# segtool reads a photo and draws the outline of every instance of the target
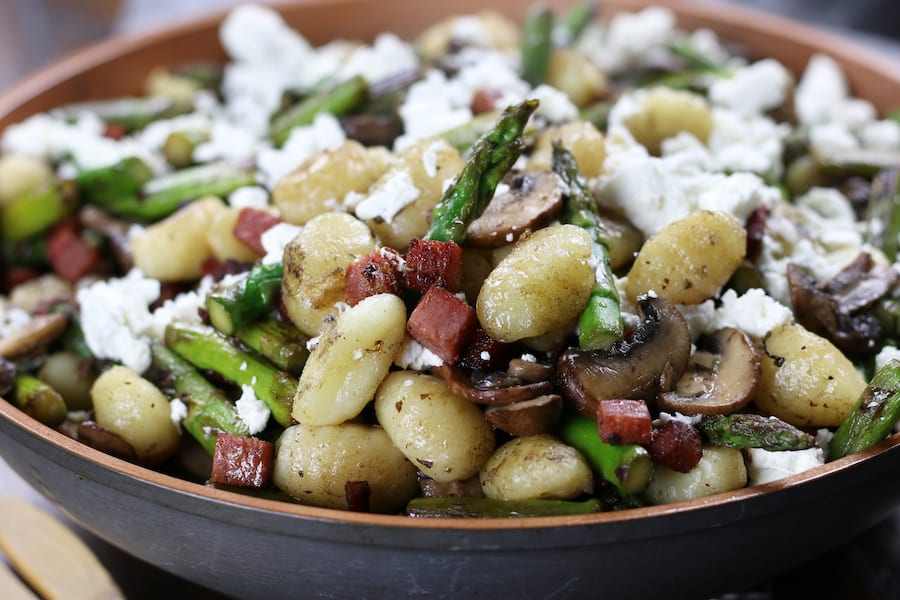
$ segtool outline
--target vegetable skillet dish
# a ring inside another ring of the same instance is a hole
[[[900,415],[900,292],[896,264],[900,233],[900,123],[851,95],[837,62],[816,54],[802,74],[791,74],[776,60],[745,57],[707,30],[681,32],[667,9],[652,8],[600,22],[588,3],[559,15],[534,7],[520,26],[491,11],[435,23],[410,44],[386,32],[369,45],[339,40],[314,49],[268,8],[238,7],[220,27],[229,65],[184,65],[150,74],[145,95],[64,106],[5,129],[0,160],[0,223],[3,257],[0,384],[3,395],[33,417],[111,455],[234,489],[322,507],[426,516],[496,517],[584,513],[685,500],[771,481],[873,445],[893,432]]]

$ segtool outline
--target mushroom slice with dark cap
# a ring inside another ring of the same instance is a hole
[[[681,312],[670,302],[658,297],[642,296],[638,300],[638,307],[642,315],[641,323],[628,337],[606,350],[586,350],[571,348],[565,351],[557,361],[557,381],[565,396],[581,414],[596,420],[598,401],[610,399],[655,399],[660,392],[672,389],[686,367],[691,350],[691,339],[689,329]]]
[[[684,372],[672,391],[661,393],[658,399],[658,408],[670,412],[679,412],[686,415],[714,415],[731,413],[748,404],[752,398],[760,377],[760,359],[759,352],[747,334],[736,328],[727,327],[717,331],[703,340],[707,349],[697,351],[693,353]]]
[[[548,222],[558,213],[562,206],[562,192],[558,177],[550,171],[527,171],[513,173],[502,180],[509,186],[509,190],[495,195],[479,218],[472,222],[467,229],[465,242],[467,246],[481,248],[497,248],[514,242],[525,232],[536,228]]]
[[[862,253],[843,270],[824,284],[820,284],[794,264],[788,264],[787,273],[792,305],[798,322],[809,330],[830,340],[841,350],[852,355],[870,355],[879,347],[884,331],[873,310],[876,303],[894,288],[898,280],[898,273],[889,265],[876,263],[868,253]]]
[[[23,357],[35,352],[39,352],[62,335],[67,327],[68,320],[65,315],[57,313],[50,313],[35,316],[26,323],[10,331],[4,338],[0,339],[0,357],[8,359],[15,359]]]
[[[532,399],[507,404],[493,405],[487,408],[484,414],[487,421],[496,428],[515,436],[527,436],[550,432],[558,422],[562,411],[562,397],[555,394],[546,394]]]
[[[529,383],[524,383],[520,380],[503,372],[496,372],[487,374],[476,371],[472,371],[453,365],[445,364],[439,367],[435,367],[432,372],[441,376],[454,393],[478,404],[505,404],[527,400],[546,394],[551,393],[553,387],[551,381],[540,381]]]

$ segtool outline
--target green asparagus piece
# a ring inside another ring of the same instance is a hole
[[[209,139],[209,133],[198,130],[185,130],[183,131],[176,131],[169,134],[166,139],[163,146],[163,154],[167,162],[176,168],[184,168],[194,164],[193,153],[197,146],[205,142]]]
[[[601,440],[596,421],[578,414],[569,414],[562,421],[559,432],[560,438],[566,443],[582,452],[594,470],[618,489],[623,495],[632,495],[640,492],[648,485],[653,469],[652,462],[648,451],[640,445],[628,444],[610,444]]]
[[[203,88],[215,89],[219,87],[223,76],[223,70],[222,65],[214,62],[208,62],[200,61],[178,65],[172,71],[173,75],[186,78],[195,82]]]
[[[348,113],[363,103],[368,98],[368,86],[365,80],[360,76],[356,76],[332,88],[307,97],[278,117],[273,121],[270,131],[270,136],[275,144],[280,147],[288,138],[293,128],[311,124],[316,116],[321,113],[330,113],[338,116]]]
[[[609,265],[609,234],[597,216],[596,205],[578,169],[577,162],[572,154],[554,141],[552,163],[554,171],[563,182],[565,204],[563,219],[586,230],[591,237],[593,257],[597,264],[595,271],[596,280],[587,305],[579,319],[579,346],[584,349],[605,349],[623,337],[624,331],[620,307],[620,301],[613,274]]]
[[[502,114],[502,111],[496,110],[476,115],[466,123],[437,135],[436,138],[443,139],[461,153],[468,151],[480,138],[491,131]]]
[[[606,131],[608,127],[608,122],[609,116],[612,106],[610,102],[606,101],[598,101],[586,107],[580,111],[579,120],[588,122],[594,124],[600,131]]]
[[[15,376],[13,396],[15,404],[24,412],[42,423],[52,427],[58,425],[65,419],[67,411],[64,399],[59,393],[50,386],[33,375],[27,374],[19,374]]]
[[[594,19],[597,13],[597,6],[594,2],[584,1],[575,5],[559,20],[554,37],[556,42],[561,45],[571,45],[577,42],[583,32]]]
[[[58,109],[58,113],[64,118],[71,119],[77,119],[81,114],[88,113],[98,116],[103,122],[122,126],[130,131],[140,129],[152,122],[165,117],[173,116],[174,104],[170,99],[162,96],[151,96],[149,97],[131,97],[69,104]]]
[[[460,497],[436,497],[432,498],[415,498],[407,504],[406,515],[413,517],[466,518],[500,518],[565,516],[589,514],[599,512],[603,509],[600,501],[595,498],[582,501],[575,501],[540,499],[514,500],[499,500],[484,498]]]
[[[894,108],[888,113],[887,118],[893,120],[897,122],[900,122],[900,108]]]
[[[870,189],[867,211],[867,220],[869,227],[867,238],[870,243],[882,249],[889,260],[894,261],[900,249],[900,168],[882,170],[873,180]]]
[[[169,215],[185,203],[203,196],[225,196],[237,188],[255,183],[255,174],[226,162],[213,163],[183,170],[153,179],[149,167],[138,158],[128,158],[114,166],[81,173],[76,179],[85,200],[107,210],[115,215],[142,221],[156,221]]]
[[[725,446],[739,449],[752,448],[760,448],[770,451],[788,451],[809,449],[815,445],[815,437],[775,417],[740,413],[728,415],[721,415],[704,418],[697,427],[708,443],[715,446]]]
[[[714,73],[722,75],[727,75],[728,71],[705,55],[688,44],[677,43],[669,45],[669,50],[676,56],[682,59],[686,66],[686,71],[706,73]]]
[[[174,390],[180,399],[184,401],[188,408],[188,412],[183,422],[183,426],[201,445],[211,456],[214,452],[218,433],[226,433],[245,436],[250,435],[249,430],[244,422],[240,419],[234,406],[224,393],[209,382],[185,359],[161,344],[153,343],[151,348],[154,367],[163,371],[171,376]]]
[[[133,157],[124,159],[112,166],[83,171],[75,178],[82,200],[119,214],[116,209],[120,205],[128,205],[136,202],[141,189],[153,176],[151,169],[140,158]]]
[[[519,104],[509,107],[503,112],[493,129],[481,138],[474,147],[465,165],[447,189],[433,212],[433,222],[424,238],[428,240],[463,242],[468,224],[481,215],[493,195],[497,185],[520,156],[524,144],[522,134],[531,115],[538,106],[538,100],[527,100]]]
[[[235,330],[234,335],[252,349],[267,359],[279,369],[295,376],[299,376],[309,355],[307,347],[307,338],[289,323],[280,320],[274,316],[267,316]]]
[[[34,191],[28,192],[2,208],[0,215],[0,232],[5,240],[20,241],[30,238],[46,230],[73,212],[76,206],[73,195],[67,194],[62,186],[49,185]]]
[[[836,459],[869,447],[877,443],[886,437],[900,420],[900,360],[893,359],[877,372],[832,438],[829,450],[829,459]]]
[[[536,5],[530,9],[526,16],[522,31],[521,53],[522,69],[522,79],[535,88],[544,82],[547,74],[552,48],[553,14],[547,6]]]
[[[248,385],[253,389],[256,396],[267,406],[278,423],[286,427],[292,423],[291,410],[298,382],[296,378],[272,367],[249,353],[241,351],[215,330],[200,326],[184,324],[171,324],[166,329],[165,342],[168,347],[199,369],[207,369],[217,373],[241,386]]]
[[[206,305],[210,320],[215,328],[229,336],[238,329],[254,321],[272,308],[277,300],[281,287],[283,268],[281,263],[265,265],[257,263],[251,269],[246,278],[218,290],[207,297]]]
[[[2,264],[9,266],[14,266],[41,269],[48,267],[47,241],[45,236],[38,235],[19,241],[14,241],[4,237],[0,241],[0,253],[2,253]]]

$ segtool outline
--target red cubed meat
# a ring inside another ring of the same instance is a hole
[[[406,268],[404,272],[404,284],[407,289],[423,293],[433,286],[443,287],[452,292],[459,291],[462,271],[462,248],[454,242],[445,242],[412,238],[406,257]]]
[[[54,271],[60,277],[73,284],[85,276],[98,270],[102,262],[102,256],[96,248],[82,239],[80,226],[73,218],[56,225],[47,236],[47,253],[49,261]]]
[[[236,239],[240,241],[257,253],[261,255],[266,253],[261,241],[262,234],[275,225],[281,223],[282,219],[266,211],[247,207],[241,210],[232,232]]]
[[[474,93],[471,105],[471,111],[475,114],[480,114],[490,112],[497,109],[498,102],[503,96],[502,90],[495,88],[481,88]]]
[[[347,302],[350,306],[354,306],[367,297],[383,293],[400,294],[402,290],[399,271],[397,266],[400,256],[394,251],[386,249],[370,254],[351,264],[346,271],[346,287]]]
[[[222,433],[218,435],[214,452],[211,479],[212,483],[217,484],[260,489],[270,486],[274,464],[274,445],[270,442],[254,438]]]
[[[477,317],[474,309],[449,291],[440,287],[433,287],[426,292],[410,315],[407,324],[407,332],[413,338],[447,363],[455,363],[471,339],[477,326]]]
[[[622,444],[650,444],[652,436],[652,420],[647,406],[642,400],[613,399],[598,402],[597,416],[598,428],[601,439],[607,443]]]
[[[466,348],[458,362],[459,366],[475,370],[494,371],[506,369],[514,348],[512,344],[499,341],[489,336],[480,326],[475,331],[470,344]]]
[[[686,473],[698,464],[702,456],[702,439],[699,432],[693,426],[681,421],[671,420],[662,426],[653,428],[652,441],[647,447],[652,459],[657,463],[679,472]]]

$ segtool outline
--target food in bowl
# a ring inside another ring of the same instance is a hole
[[[889,434],[899,416],[894,218],[900,126],[850,94],[836,62],[816,55],[798,80],[774,59],[751,60],[732,54],[711,31],[681,32],[666,9],[652,8],[595,25],[588,4],[562,16],[534,8],[521,28],[493,12],[457,17],[435,24],[412,45],[386,33],[369,45],[340,41],[314,49],[269,9],[242,6],[225,19],[220,36],[233,61],[222,69],[189,65],[150,75],[148,96],[66,106],[6,128],[0,170],[7,301],[2,349],[9,399],[40,420],[119,457],[169,470],[186,451],[202,449],[211,462],[199,477],[232,489],[257,490],[315,506],[427,516],[497,516],[582,513],[677,501],[762,483],[871,445]]]

